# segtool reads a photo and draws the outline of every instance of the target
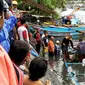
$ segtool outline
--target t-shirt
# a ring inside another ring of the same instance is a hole
[[[53,52],[54,52],[54,48],[55,48],[53,41],[50,40],[48,43],[48,51]]]
[[[78,48],[79,54],[85,54],[85,42],[83,41],[81,42],[80,42],[78,46],[79,46],[79,50]]]
[[[10,18],[6,20],[7,19],[5,19],[3,27],[0,31],[0,44],[8,53],[10,48],[9,34],[10,31],[14,29],[12,28],[14,28],[17,21],[17,19],[13,16],[10,17]]]
[[[29,37],[27,29],[23,26],[20,26],[18,29],[18,33],[20,40],[22,40],[26,39],[29,44]]]
[[[56,55],[60,55],[61,49],[60,45],[55,45],[55,53]]]
[[[43,43],[45,46],[46,48],[48,45],[48,37],[44,37],[43,39]]]

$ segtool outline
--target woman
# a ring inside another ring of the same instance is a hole
[[[17,19],[13,16],[12,16],[8,13],[7,8],[3,8],[7,6],[4,6],[4,4],[3,0],[0,0],[0,45],[8,52],[9,52],[10,46],[9,36],[9,32],[13,29],[17,21]],[[7,18],[9,19],[5,19],[5,17]]]
[[[41,82],[43,81],[40,80],[41,77],[42,79],[43,75],[44,77],[47,70],[47,62],[44,58],[40,57],[38,57],[32,60],[28,69],[29,69],[29,77],[28,75],[24,76],[24,85],[50,85],[50,81],[46,81],[46,83],[45,84]]]

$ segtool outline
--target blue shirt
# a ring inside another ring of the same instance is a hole
[[[9,36],[9,32],[13,29],[17,21],[17,19],[13,16],[10,17],[10,18],[4,21],[4,23],[3,27],[0,31],[0,46],[1,44],[3,48],[8,52],[9,52],[10,46]]]

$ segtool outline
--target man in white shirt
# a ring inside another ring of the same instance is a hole
[[[26,27],[27,24],[25,18],[22,18],[21,20],[21,24],[23,24],[18,28],[18,32],[19,38],[21,40],[27,41],[25,42],[29,43],[29,38],[28,31]]]

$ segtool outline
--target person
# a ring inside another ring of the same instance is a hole
[[[28,44],[24,41],[20,40],[16,40],[11,46],[9,51],[9,55],[12,61],[18,66],[20,65],[29,58],[30,53],[29,52],[29,48]]]
[[[73,48],[73,44],[71,36],[66,36],[62,41],[61,47],[62,49],[63,54],[65,58],[67,57],[68,58],[69,57],[68,52],[69,43],[70,43],[72,48]]]
[[[57,40],[55,46],[55,60],[58,61],[61,55],[61,49],[60,42],[61,41]]]
[[[19,10],[17,9],[18,3],[17,1],[13,0],[12,2],[13,6],[12,5],[12,10],[13,16],[14,14],[17,18],[20,17]]]
[[[17,19],[13,16],[10,15],[7,11],[8,8],[4,8],[3,1],[4,0],[0,0],[0,46],[1,44],[3,48],[8,52],[9,52],[10,46],[9,36],[9,32],[13,29],[17,21]],[[8,17],[8,19],[5,19],[5,17]],[[6,6],[5,5],[5,7],[6,7]],[[5,9],[5,10],[4,11],[4,9]]]
[[[43,52],[43,56],[45,57],[45,53],[48,53],[48,32],[45,32],[45,35],[42,39]]]
[[[36,31],[35,36],[36,34],[35,38],[36,46],[36,50],[38,53],[39,54],[40,54],[41,42],[41,38],[39,28],[37,28]]]
[[[53,65],[54,63],[53,59],[54,57],[54,51],[55,47],[54,42],[54,38],[55,37],[51,36],[49,41],[48,44],[48,53],[49,59],[49,63],[51,67],[51,69],[53,69]]]
[[[22,20],[20,20],[22,25],[18,28],[18,31],[19,39],[25,41],[29,44],[29,38],[28,31],[26,27],[27,23],[26,24],[26,20],[23,16],[23,18],[20,19]]]
[[[7,53],[0,44],[0,85],[19,85],[17,81],[19,80],[17,79],[15,70],[11,60]]]
[[[27,43],[24,41],[20,40],[16,40],[11,46],[9,52],[10,59],[12,60],[13,64],[14,67],[17,75],[18,82],[19,84],[17,85],[23,85],[23,80],[24,82],[23,78],[24,80],[23,74],[24,76],[23,72],[19,69],[19,66],[24,64],[24,62],[28,62],[29,64],[30,55],[29,51],[29,47]],[[28,70],[24,68],[24,70],[23,68],[24,72],[25,72]]]
[[[47,32],[45,29],[42,35],[42,40],[45,36],[45,35]]]
[[[84,39],[79,39],[79,44],[77,46],[77,53],[79,58],[79,62],[83,62],[82,61],[85,57],[85,41],[82,40]]]
[[[47,72],[47,66],[48,68],[47,63],[47,62],[44,58],[40,57],[38,57],[32,60],[28,69],[29,69],[29,76],[25,75],[24,78],[25,76],[24,81],[24,85],[51,85],[49,84],[52,82],[48,81],[44,84],[42,82],[40,79],[44,76],[45,76],[46,70]]]
[[[13,28],[14,29],[9,32],[9,36],[10,44],[14,42],[14,40],[17,40],[18,38],[17,31],[16,30],[16,26]],[[14,16],[12,10],[12,1],[10,0],[6,0],[7,4],[8,2],[9,9],[8,13],[12,16]],[[8,19],[8,17],[5,18]]]

